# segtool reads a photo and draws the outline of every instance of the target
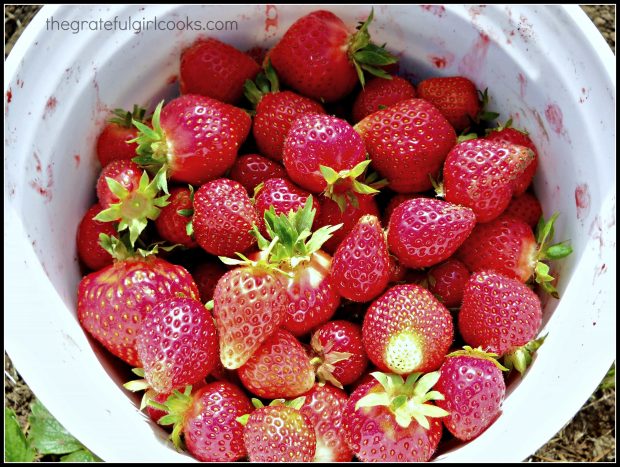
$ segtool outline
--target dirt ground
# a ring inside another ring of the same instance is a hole
[[[545,445],[525,461],[530,462],[556,462],[560,461],[583,462],[615,462],[615,409],[616,399],[615,384],[610,387],[599,386],[573,419]],[[5,352],[5,406],[14,409],[22,426],[26,428],[30,402],[35,398],[14,367]],[[5,57],[7,56],[20,33],[41,6],[27,5],[5,5]],[[584,5],[583,8],[601,32],[615,53],[615,5]]]

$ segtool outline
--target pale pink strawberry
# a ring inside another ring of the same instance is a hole
[[[308,417],[314,428],[316,436],[316,452],[313,462],[350,462],[353,457],[353,453],[346,443],[343,425],[343,414],[348,398],[347,393],[329,384],[322,384],[316,383],[309,391],[304,394],[305,400],[300,412]]]

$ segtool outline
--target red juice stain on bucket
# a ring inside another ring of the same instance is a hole
[[[43,119],[45,119],[51,115],[55,110],[58,102],[56,98],[57,97],[52,96],[50,97],[49,97],[46,103],[43,115]]]
[[[577,213],[577,218],[582,219],[586,217],[589,211],[590,205],[590,196],[588,186],[587,184],[579,184],[575,189],[575,202]]]
[[[479,32],[479,36],[473,44],[470,49],[463,57],[458,67],[458,72],[474,80],[483,71],[482,69],[486,59],[490,42],[489,36],[483,32]]]

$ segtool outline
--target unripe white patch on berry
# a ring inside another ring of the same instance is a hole
[[[391,337],[386,347],[385,361],[390,370],[398,374],[405,374],[410,373],[417,369],[421,365],[423,358],[422,346],[419,338],[414,334],[410,332],[401,332]]]

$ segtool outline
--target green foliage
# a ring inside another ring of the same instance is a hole
[[[31,413],[29,417],[29,427],[27,437],[23,432],[17,420],[14,412],[10,409],[5,408],[5,462],[31,462],[38,458],[42,460],[58,460],[62,462],[100,462],[100,460],[86,448],[59,423],[39,401],[35,400],[31,406]]]

